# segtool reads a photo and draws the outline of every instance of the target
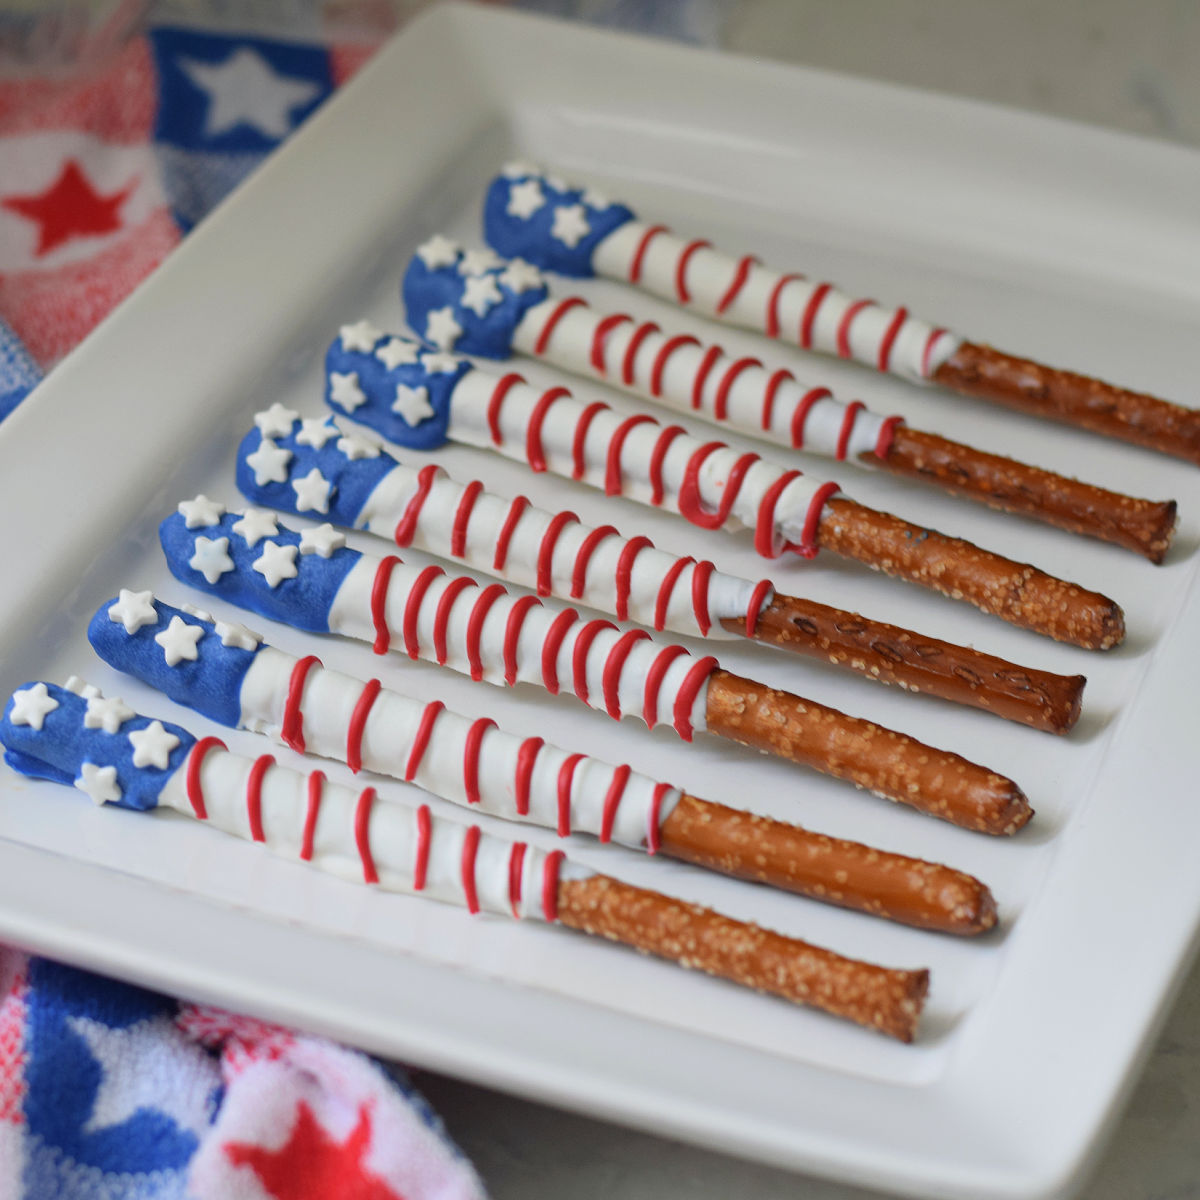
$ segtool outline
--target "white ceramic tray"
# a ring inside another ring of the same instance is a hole
[[[1200,915],[1200,807],[1194,802],[1194,664],[1200,660],[1200,599],[1195,588],[1200,475],[1186,466],[834,363],[826,366],[833,383],[950,435],[1147,496],[1177,495],[1184,515],[1178,547],[1164,567],[867,473],[841,472],[853,493],[1113,593],[1128,609],[1128,644],[1103,658],[1044,642],[965,608],[828,558],[778,564],[780,585],[1045,667],[1091,675],[1084,721],[1065,742],[752,647],[728,647],[727,664],[911,732],[1016,775],[1039,812],[1036,823],[1012,841],[970,835],[801,771],[702,738],[692,746],[527,692],[509,694],[397,658],[391,671],[421,693],[672,779],[693,791],[972,870],[994,886],[1004,930],[975,944],[922,934],[626,852],[583,844],[579,856],[619,874],[872,960],[934,968],[934,986],[922,1037],[913,1048],[563,931],[485,918],[344,884],[184,821],[97,810],[69,791],[0,774],[0,937],[143,982],[323,1031],[383,1053],[715,1147],[886,1188],[954,1198],[1063,1195],[1078,1181],[1186,966]],[[83,639],[87,615],[121,586],[153,587],[169,599],[188,599],[159,562],[155,524],[179,499],[199,492],[234,500],[231,451],[255,410],[277,400],[316,414],[322,351],[337,325],[360,314],[399,327],[399,271],[418,241],[439,229],[474,240],[483,183],[512,154],[550,163],[722,244],[832,276],[861,293],[896,299],[1002,346],[1186,400],[1194,377],[1194,311],[1200,295],[1200,159],[1180,151],[990,108],[488,11],[448,7],[418,20],[186,242],[0,429],[0,497],[9,516],[0,584],[0,687],[78,672],[150,712],[204,724],[100,666]],[[757,578],[763,571],[745,538],[720,538],[466,450],[443,455],[451,470],[561,505]],[[326,663],[366,674],[379,669],[366,647],[322,643]],[[303,638],[268,626],[268,636],[295,651]]]

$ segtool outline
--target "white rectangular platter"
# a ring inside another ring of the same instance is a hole
[[[73,792],[0,773],[0,938],[166,989],[321,1031],[372,1050],[736,1153],[914,1195],[1009,1198],[1065,1195],[1077,1184],[1187,964],[1200,920],[1199,820],[1193,754],[1200,619],[1196,580],[1200,474],[1185,465],[831,362],[817,368],[835,387],[956,438],[1138,494],[1181,501],[1179,543],[1164,566],[847,467],[838,476],[851,494],[1115,595],[1128,612],[1127,644],[1103,657],[1046,642],[953,603],[827,557],[771,565],[779,587],[1057,671],[1089,674],[1085,718],[1065,741],[884,688],[756,646],[720,645],[723,664],[943,745],[1017,777],[1039,812],[1033,825],[1009,841],[972,835],[710,738],[687,745],[531,691],[505,692],[399,658],[381,668],[367,647],[321,642],[324,663],[387,682],[676,782],[704,796],[971,870],[994,888],[1004,928],[975,944],[919,933],[591,842],[571,851],[599,868],[869,960],[932,968],[935,980],[921,1039],[911,1047],[566,932],[483,917],[344,884],[182,820],[96,810]],[[1187,402],[1194,379],[1195,315],[1200,297],[1200,159],[1182,151],[991,108],[478,9],[447,7],[416,21],[215,214],[0,429],[0,497],[8,514],[0,589],[0,688],[78,673],[144,710],[206,732],[205,723],[103,667],[84,640],[89,614],[124,585],[210,605],[170,578],[157,550],[157,521],[199,490],[235,505],[232,451],[255,411],[278,399],[310,416],[321,411],[321,354],[339,324],[361,316],[400,329],[399,276],[415,245],[437,230],[477,243],[482,187],[503,161],[517,154],[587,180],[680,229],[911,307],[982,340]],[[604,498],[471,450],[439,455],[450,471],[699,556],[754,579],[766,573],[746,537],[710,536],[659,513]],[[608,284],[583,284],[588,297],[673,321],[667,309]],[[296,632],[251,621],[294,653],[314,648]],[[726,347],[756,347],[755,338],[721,331]],[[225,735],[251,753],[253,735]]]

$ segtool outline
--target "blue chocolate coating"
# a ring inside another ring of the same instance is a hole
[[[178,703],[185,705],[226,726],[238,727],[241,715],[240,690],[247,671],[261,648],[261,643],[251,650],[224,645],[212,622],[204,620],[156,599],[152,601],[159,620],[141,626],[132,634],[127,634],[122,623],[109,618],[108,611],[116,602],[115,598],[100,606],[88,625],[88,639],[96,653],[108,664],[147,683]],[[188,624],[202,627],[206,632],[197,642],[197,660],[182,660],[168,667],[163,649],[153,639],[170,624],[173,617],[179,617]]]
[[[540,268],[573,277],[590,277],[594,275],[593,256],[597,245],[616,229],[635,217],[633,211],[621,204],[592,205],[583,200],[585,189],[576,187],[555,188],[541,172],[513,176],[499,175],[491,182],[485,197],[483,215],[484,236],[489,245],[505,258],[521,258]],[[551,235],[555,209],[575,204],[583,205],[590,230],[573,248]],[[513,216],[507,211],[512,187],[535,178],[545,194],[545,203],[528,217]]]
[[[164,729],[179,739],[179,744],[169,753],[167,769],[133,766],[134,747],[127,735],[150,726],[152,719],[138,714],[123,722],[116,732],[85,728],[84,721],[87,700],[61,686],[46,683],[48,693],[59,706],[45,715],[41,731],[30,725],[15,725],[11,719],[14,702],[11,697],[0,720],[0,742],[6,747],[5,761],[15,770],[32,777],[70,784],[80,777],[85,763],[101,767],[114,766],[122,796],[111,804],[128,809],[147,810],[157,807],[158,797],[166,781],[181,767],[196,740],[186,729],[165,721]],[[29,682],[17,691],[37,686]]]

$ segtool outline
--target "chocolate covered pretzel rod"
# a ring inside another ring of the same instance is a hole
[[[676,425],[664,427],[645,413],[622,418],[603,402],[576,400],[567,388],[535,389],[514,372],[501,377],[476,368],[462,356],[424,350],[415,341],[383,333],[365,320],[343,327],[327,351],[327,401],[331,407],[402,445],[425,451],[451,440],[499,452],[530,466],[676,513],[703,529],[751,527],[757,552],[769,558],[790,550],[810,558],[821,547],[975,606],[1025,628],[1091,649],[1109,648],[1124,634],[1122,610],[1106,597],[950,537],[868,508],[838,494],[836,485],[713,442],[701,442]],[[281,407],[251,468],[266,479],[287,477],[288,452],[273,442],[290,428],[289,411]]]
[[[689,333],[670,333],[651,321],[640,323],[627,313],[596,313],[581,296],[552,297],[545,286],[522,290],[511,307],[493,300],[502,295],[500,280],[521,280],[521,269],[490,254],[465,253],[441,237],[420,246],[405,275],[403,290],[409,324],[444,349],[506,358],[515,351],[543,359],[577,375],[592,376],[659,403],[766,440],[864,466],[875,466],[1004,510],[1015,511],[1071,531],[1117,544],[1159,563],[1172,542],[1176,504],[1132,498],[906,427],[900,417],[874,414],[861,401],[839,402],[829,388],[799,381],[787,367],[773,370],[756,357],[735,357]]]
[[[610,203],[595,192],[573,187],[526,164],[511,164],[490,186],[484,206],[485,237],[498,252],[572,277],[600,275],[632,284],[710,317],[798,344],[801,348],[848,359],[917,382],[929,382],[1200,464],[1200,412],[1162,399],[997,351],[915,317],[904,307],[893,308],[843,293],[830,283],[769,268],[751,254],[736,258],[716,249],[707,240],[679,238],[664,225],[643,223],[624,205]]]
[[[485,834],[479,827],[434,814],[427,805],[377,796],[374,787],[355,791],[327,780],[319,770],[305,775],[277,765],[269,754],[251,760],[229,752],[217,737],[196,737],[183,727],[142,716],[118,700],[72,680],[81,692],[38,681],[15,690],[0,721],[6,763],[24,775],[77,787],[96,803],[142,811],[167,808],[346,879],[465,906],[473,914],[484,912],[564,924],[795,1002],[811,1005],[908,1042],[913,1037],[928,984],[928,972],[895,970],[860,962],[654,892],[633,888],[571,861],[562,853]]]
[[[407,467],[364,436],[344,434],[333,419],[307,419],[278,405],[255,416],[256,424],[238,446],[236,473],[239,489],[254,503],[303,515],[318,511],[342,529],[363,529],[405,548],[409,546],[536,590],[539,595],[577,601],[651,628],[707,637],[750,637],[853,670],[864,676],[963,703],[1051,732],[1065,733],[1079,716],[1084,679],[1037,671],[828,606],[778,594],[766,580],[755,583],[719,572],[712,564],[661,552],[644,536],[626,539],[612,526],[588,527],[572,513],[537,510],[523,495],[509,501],[486,491],[479,480],[459,485],[435,464]]]
[[[720,736],[750,744],[973,829],[1001,834],[1014,832],[1033,815],[1025,797],[1012,781],[955,755],[787,693],[775,692],[720,670],[716,658],[694,656],[683,646],[658,642],[642,630],[621,630],[607,619],[582,620],[575,610],[545,603],[534,596],[511,596],[500,583],[481,588],[470,577],[449,575],[439,567],[412,568],[393,555],[380,560],[347,547],[344,536],[328,525],[296,534],[259,509],[240,516],[201,496],[161,522],[160,537],[170,570],[182,581],[253,611],[310,632],[333,633],[368,641],[382,655],[398,640],[409,657],[427,659],[494,684],[536,683],[556,695],[568,685],[580,701],[617,719],[633,715],[652,727],[662,718],[685,740],[711,727]],[[180,626],[167,638],[169,655],[189,656],[201,631]],[[759,728],[763,720],[777,724],[779,737]],[[754,695],[757,717],[748,712],[745,695]]]
[[[298,658],[271,647],[246,628],[215,621],[199,610],[175,608],[144,592],[125,591],[100,607],[89,625],[88,639],[102,659],[219,723],[264,733],[296,750],[346,762],[356,774],[361,768],[410,782],[453,803],[505,819],[548,827],[563,837],[580,832],[653,854],[660,852],[722,872],[914,926],[961,934],[977,934],[995,925],[996,905],[985,885],[963,872],[820,834],[694,797],[631,770],[552,746],[539,737],[519,738],[500,729],[488,718],[473,720],[451,711],[439,700],[424,702],[326,668],[311,656]],[[202,630],[195,643],[196,657],[169,661],[163,646],[182,628]]]

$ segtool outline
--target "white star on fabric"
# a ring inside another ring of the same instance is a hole
[[[506,210],[508,215],[527,219],[545,205],[546,198],[539,181],[535,177],[512,185]]]
[[[136,592],[126,589],[120,589],[117,601],[107,609],[107,615],[112,622],[122,624],[126,633],[132,635],[143,626],[157,622],[158,614],[153,603],[153,595],[151,591]]]
[[[330,372],[331,399],[350,412],[354,411],[365,403],[367,398],[359,384],[357,372],[342,373]]]
[[[374,348],[377,341],[382,335],[382,331],[365,318],[352,324],[340,326],[339,333],[343,349],[347,351],[358,351],[369,354]]]
[[[270,588],[275,589],[282,581],[296,577],[298,572],[295,562],[298,551],[297,545],[271,542],[263,543],[262,555],[253,563],[253,569],[263,576]]]
[[[466,276],[478,275],[497,267],[502,266],[504,261],[493,251],[489,248],[467,250],[463,255],[458,268],[460,274]]]
[[[375,351],[375,357],[380,361],[390,370],[394,370],[402,365],[412,365],[418,362],[418,345],[413,341],[396,337],[392,337]]]
[[[168,1015],[159,1014],[117,1029],[87,1016],[67,1016],[68,1025],[82,1039],[99,1067],[99,1083],[88,1120],[81,1129],[86,1134],[122,1125],[140,1111],[161,1113],[182,1130],[189,1132],[199,1139],[211,1130],[211,1103],[220,1081],[218,1063],[204,1048],[183,1036]]]
[[[286,448],[277,446],[269,437],[264,436],[258,449],[246,456],[245,462],[254,472],[256,486],[263,486],[268,483],[279,483],[286,482],[288,475],[288,465],[293,457],[293,452]]]
[[[248,547],[252,547],[263,538],[277,536],[278,526],[274,514],[268,510],[256,508],[248,508],[244,514],[232,527],[232,531],[243,538]],[[283,478],[274,481],[282,482],[286,479],[286,473]]]
[[[123,723],[136,716],[136,712],[117,697],[104,698],[98,694],[88,698],[83,723],[86,729],[101,729],[108,734],[116,734]]]
[[[209,499],[203,495],[199,495],[195,499],[182,502],[177,506],[177,512],[185,518],[185,528],[190,529],[217,525],[227,509],[218,502]]]
[[[513,258],[498,278],[500,283],[516,294],[520,294],[528,290],[539,288],[544,285],[544,278],[539,269],[521,258]]]
[[[342,548],[346,545],[345,535],[330,524],[326,523],[315,528],[305,530],[302,534],[299,550],[301,555],[315,554],[323,558],[330,558],[333,552]]]
[[[133,748],[132,762],[135,767],[141,768],[152,766],[160,770],[166,770],[169,765],[169,755],[179,745],[180,739],[166,730],[161,721],[155,719],[150,725],[140,730],[131,731],[127,737]]]
[[[411,427],[415,427],[423,421],[434,415],[434,410],[429,401],[428,389],[423,386],[412,388],[400,383],[396,390],[396,398],[391,407],[392,411],[401,416],[405,423]]]
[[[440,234],[436,234],[427,241],[418,247],[416,253],[429,270],[434,270],[447,266],[453,265],[458,258],[459,248],[458,244]]]
[[[328,500],[333,487],[332,483],[323,476],[317,467],[313,467],[304,477],[293,479],[292,486],[296,495],[296,512],[310,511],[328,513]]]
[[[228,552],[229,537],[222,537],[215,539],[199,536],[194,542],[194,553],[188,563],[190,568],[202,574],[209,584],[216,584],[223,574],[235,569],[235,565]]]
[[[358,435],[352,434],[340,438],[336,448],[346,456],[348,460],[354,461],[364,459],[371,459],[379,456],[380,452],[379,446],[365,438]]]
[[[427,317],[426,328],[426,338],[444,352],[452,350],[463,331],[461,327],[454,318],[452,307],[447,306],[430,312]]]
[[[567,206],[561,206],[555,209],[551,235],[569,248],[574,248],[591,230],[583,207],[580,203]]]
[[[254,420],[256,425],[265,438],[285,437],[291,433],[294,423],[299,417],[299,413],[276,402],[268,409],[256,414]]]
[[[485,316],[488,310],[503,299],[494,275],[487,274],[468,278],[465,282],[461,303],[463,307],[471,309],[481,318]]]
[[[181,660],[195,661],[198,657],[197,644],[206,631],[200,626],[190,625],[177,616],[173,616],[167,628],[156,635],[154,641],[163,648],[166,665],[174,668]]]
[[[117,781],[117,771],[115,766],[99,766],[85,761],[81,766],[81,775],[74,780],[74,786],[89,796],[95,804],[101,805],[109,801],[119,801],[124,793]]]
[[[421,364],[428,374],[452,373],[456,371],[464,360],[455,355],[444,353],[429,352],[421,355]]]
[[[211,63],[181,57],[177,61],[191,83],[206,94],[208,99],[204,133],[211,138],[242,125],[249,125],[269,138],[284,138],[293,128],[293,110],[308,104],[320,94],[321,88],[317,82],[278,74],[258,53],[243,45],[221,63]]]
[[[14,691],[9,719],[13,725],[31,727],[36,731],[42,731],[45,717],[60,706],[58,701],[51,696],[45,683],[38,682],[32,688]]]
[[[214,627],[214,632],[220,638],[222,646],[250,651],[254,650],[262,641],[261,636],[239,623],[216,621]]]
[[[597,210],[610,208],[610,201],[601,193],[593,189],[589,188],[584,190],[581,196],[582,202],[592,208]]]
[[[322,449],[331,438],[338,436],[340,432],[336,426],[326,419],[307,419],[302,422],[301,431],[297,434],[296,439],[297,444],[310,446],[318,450]]]
[[[528,176],[535,176],[540,174],[540,167],[523,160],[513,160],[503,166],[502,173],[506,178],[520,178]]]

